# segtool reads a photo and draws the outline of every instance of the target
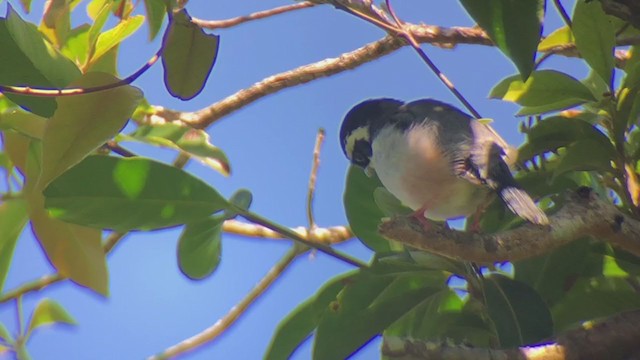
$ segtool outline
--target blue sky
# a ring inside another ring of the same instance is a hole
[[[342,201],[347,162],[341,152],[337,137],[338,129],[344,115],[354,104],[371,97],[393,97],[404,100],[432,97],[460,106],[409,47],[359,68],[270,95],[224,118],[208,130],[214,144],[222,148],[230,159],[233,173],[228,179],[194,162],[186,168],[228,196],[240,188],[249,188],[254,194],[253,211],[289,226],[306,225],[305,199],[316,131],[321,126],[327,131],[319,174],[315,204],[316,221],[321,227],[346,224]],[[108,258],[111,296],[105,299],[69,282],[62,283],[24,297],[25,310],[28,314],[38,300],[49,297],[63,304],[80,324],[75,327],[46,328],[34,336],[28,347],[34,359],[140,359],[161,351],[213,324],[238,302],[287,250],[289,242],[224,235],[222,261],[217,271],[205,281],[193,282],[179,272],[176,260],[176,246],[179,229],[129,235]],[[151,103],[179,110],[198,110],[270,75],[347,52],[382,37],[382,31],[329,6],[319,6],[219,31],[221,42],[217,63],[203,92],[191,101],[183,102],[173,98],[164,90],[161,64],[156,64],[134,84],[142,89]],[[230,358],[241,359],[261,358],[278,323],[291,309],[314,293],[326,280],[351,268],[323,254],[300,257],[286,273],[223,337],[183,358],[192,359]],[[451,51],[425,45],[425,50],[483,116],[495,119],[493,126],[511,143],[520,145],[522,138],[517,132],[516,106],[487,98],[488,91],[501,79],[516,72],[514,66],[493,47],[461,45]],[[474,24],[456,1],[403,0],[395,2],[396,12],[406,21],[451,26],[470,26]],[[5,288],[9,289],[53,271],[28,229],[19,241]],[[224,19],[290,3],[286,1],[203,1],[191,0],[187,8],[192,16],[207,19]],[[143,28],[121,47],[120,72],[125,76],[136,70],[158,49],[159,41],[147,42],[147,29]],[[579,78],[586,75],[585,67],[579,59],[551,59],[546,66],[559,66]],[[149,147],[129,146],[134,151],[169,163],[174,153]],[[0,305],[0,320],[12,330],[16,328],[14,303]],[[353,241],[338,248],[364,260],[373,254],[357,242]],[[353,357],[357,359],[379,358],[377,341]],[[550,5],[546,34],[561,24]],[[309,340],[295,355],[296,360],[310,358],[311,344]],[[43,2],[34,1],[31,20],[39,18]],[[82,8],[75,25],[83,21]],[[4,13],[5,1],[0,7]]]

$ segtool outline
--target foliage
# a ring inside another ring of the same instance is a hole
[[[172,166],[127,152],[123,144],[134,141],[168,148],[198,160],[227,176],[231,167],[223,150],[211,144],[206,131],[179,123],[155,123],[146,121],[153,112],[142,91],[129,83],[138,75],[121,80],[117,72],[120,44],[146,23],[152,39],[160,34],[165,15],[169,13],[161,55],[167,92],[183,101],[198,96],[213,69],[218,51],[219,37],[205,32],[171,1],[144,0],[145,15],[133,15],[134,1],[93,0],[86,6],[92,22],[71,28],[69,18],[78,1],[52,1],[39,26],[24,20],[12,7],[0,21],[0,85],[17,87],[3,89],[0,105],[0,128],[3,139],[0,165],[8,175],[0,215],[0,292],[3,286],[19,236],[28,222],[46,254],[61,276],[105,296],[109,293],[106,253],[111,249],[102,242],[102,230],[122,232],[183,226],[176,251],[179,268],[190,280],[208,278],[220,264],[223,223],[238,216],[262,220],[250,212],[251,192],[242,189],[226,200],[214,187],[184,170],[178,162]],[[314,356],[319,359],[346,358],[376,336],[407,337],[430,341],[450,340],[480,347],[509,348],[540,342],[582,322],[640,306],[637,291],[640,259],[587,238],[537,258],[513,262],[511,271],[475,267],[464,262],[419,252],[387,240],[376,232],[381,218],[408,211],[381,186],[380,182],[352,166],[346,176],[344,205],[352,232],[374,253],[370,265],[329,280],[317,293],[291,312],[275,331],[266,359],[286,359],[309,335],[314,334]],[[518,116],[527,116],[526,141],[520,148],[520,160],[526,170],[518,174],[519,181],[532,194],[544,200],[550,214],[562,203],[561,193],[581,185],[590,185],[634,217],[640,216],[638,182],[640,94],[640,54],[636,46],[622,68],[616,68],[616,35],[630,31],[627,23],[604,13],[597,1],[577,0],[571,26],[561,27],[542,40],[545,0],[484,1],[460,0],[462,6],[517,68],[518,73],[497,82],[489,96],[521,105]],[[14,335],[0,323],[0,345],[26,359],[26,342],[36,329],[48,324],[76,322],[56,301],[45,299],[37,305],[26,328]],[[536,53],[574,44],[591,71],[591,76],[580,80],[552,68],[542,68],[544,57],[536,61]],[[498,205],[489,208],[480,223],[485,232],[513,225]],[[40,89],[85,89],[62,96],[32,96]],[[129,134],[120,132],[127,122],[137,127]],[[274,230],[282,229],[275,223],[262,221]],[[115,19],[114,27],[104,30],[105,25]],[[21,1],[26,12],[31,1]]]

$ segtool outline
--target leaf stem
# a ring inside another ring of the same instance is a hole
[[[313,160],[309,180],[308,186],[306,208],[309,228],[311,231],[316,228],[316,226],[313,211],[313,203],[316,186],[317,175],[319,167],[320,161],[320,154],[322,145],[324,141],[325,135],[325,130],[322,128],[320,128],[317,133],[316,140],[313,152]]]

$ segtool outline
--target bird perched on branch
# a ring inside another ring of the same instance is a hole
[[[531,223],[542,225],[548,224],[547,216],[538,208],[533,200],[517,183],[512,175],[508,165],[515,162],[516,150],[510,146],[488,125],[475,119],[451,105],[432,99],[422,99],[407,103],[395,99],[383,98],[369,100],[359,103],[347,113],[340,130],[341,145],[346,157],[354,164],[362,168],[370,175],[375,172],[386,189],[407,206],[414,210],[416,215],[439,221],[469,216],[497,194],[512,212]]]

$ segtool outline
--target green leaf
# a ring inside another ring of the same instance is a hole
[[[534,71],[525,83],[516,75],[504,79],[491,90],[490,97],[507,101],[514,102],[526,107],[527,114],[540,113],[564,109],[578,105],[588,101],[595,101],[595,98],[586,86],[576,79],[564,73],[553,70],[542,70],[538,71]],[[526,115],[521,111],[518,115]]]
[[[81,75],[79,69],[68,59],[51,46],[33,24],[23,21],[12,8],[8,6],[6,19],[0,19],[0,64],[0,83],[5,85],[28,86],[36,88],[62,88]],[[27,110],[44,117],[50,117],[56,109],[56,102],[54,98],[37,97],[6,93],[6,97]]]
[[[34,330],[42,326],[56,324],[61,324],[76,325],[76,321],[73,318],[60,304],[53,300],[49,299],[42,299],[36,306],[27,328],[27,333],[29,334]]]
[[[201,92],[215,63],[219,45],[219,36],[206,34],[200,27],[191,22],[191,18],[184,9],[169,18],[169,26],[163,38],[164,51],[162,57],[162,62],[165,74],[165,84],[170,94],[182,100],[189,100]]]
[[[607,15],[603,12],[601,3],[597,1],[590,1],[578,0],[575,7],[572,22],[572,28],[575,39],[576,46],[581,55],[593,70],[598,73],[607,84],[611,84],[613,74],[614,64],[615,30]]]
[[[635,290],[625,278],[613,278],[597,277],[595,278],[580,278],[568,294],[557,304],[552,309],[553,316],[556,332],[565,330],[582,322],[612,315],[627,310],[636,309],[640,308],[640,298]]]
[[[153,40],[157,35],[162,25],[164,19],[167,12],[165,4],[163,0],[145,0],[144,2],[148,21],[149,29],[149,40]]]
[[[13,336],[10,333],[6,327],[3,323],[0,323],[0,339],[1,339],[7,343],[9,343],[9,344],[14,342]],[[2,355],[2,352],[0,348],[0,355]]]
[[[3,130],[3,141],[4,149],[14,166],[18,168],[21,173],[25,173],[28,149],[31,139],[28,137],[12,130]]]
[[[99,35],[95,47],[95,51],[90,61],[92,64],[96,62],[110,50],[118,45],[127,38],[137,31],[144,22],[144,15],[137,15],[120,21],[115,27],[104,32]]]
[[[331,310],[326,312],[318,324],[314,346],[314,359],[342,359],[346,358],[376,335],[381,332],[427,298],[440,292],[445,286],[446,277],[440,272],[431,272],[427,271],[394,275],[376,275],[366,271],[362,271],[359,276],[353,278],[338,296],[337,301],[331,304]],[[440,277],[439,282],[433,279]]]
[[[201,220],[228,206],[227,201],[215,190],[201,180],[177,168],[144,158],[120,158],[105,156],[90,156],[50,183],[44,191],[47,208],[54,217],[69,222],[102,229],[114,229],[120,231],[158,229]]]
[[[12,260],[15,247],[20,234],[28,219],[27,212],[26,202],[22,200],[9,200],[0,204],[0,292],[2,291]]]
[[[58,98],[58,108],[47,124],[43,139],[43,165],[40,183],[43,186],[69,168],[74,165],[115,135],[124,126],[142,98],[142,92],[134,87],[126,85],[104,91]],[[77,87],[90,87],[107,84],[116,83],[118,79],[108,74],[102,73],[87,73],[79,80],[72,84]]]
[[[411,214],[413,211],[402,204],[396,197],[383,187],[379,187],[374,190],[373,194],[374,200],[379,209],[383,211],[386,216],[403,215]]]
[[[240,208],[244,210],[248,210],[253,200],[253,195],[249,190],[245,189],[238,189],[229,199],[229,203]],[[226,220],[235,218],[238,214],[236,210],[230,207],[224,211],[223,217]]]
[[[538,51],[543,52],[548,51],[552,49],[560,46],[564,46],[574,44],[575,39],[571,30],[568,26],[564,26],[554,31],[541,41],[538,46]]]
[[[83,24],[71,30],[66,41],[60,51],[67,57],[79,65],[83,64],[86,62],[89,50],[89,32],[92,27],[88,24]]]
[[[482,29],[486,31],[489,36],[501,51],[513,61],[520,73],[522,79],[527,79],[533,69],[536,51],[542,32],[542,20],[544,16],[544,0],[492,0],[488,1],[468,0],[461,0],[461,3]]]
[[[373,196],[375,189],[383,186],[376,177],[368,178],[360,168],[351,165],[348,171],[344,196],[344,205],[348,221],[352,231],[365,245],[376,252],[386,252],[391,250],[391,243],[383,237],[376,231],[381,219],[386,215],[377,207]]]
[[[349,281],[354,274],[354,271],[346,274],[340,275],[330,280],[314,295],[299,305],[281,321],[272,338],[264,358],[266,360],[285,360],[289,358],[303,341],[310,336],[312,332],[317,326],[323,314],[330,311],[331,303],[335,301],[338,294]]]
[[[37,139],[42,139],[46,125],[47,119],[31,113],[16,109],[4,113],[0,113],[0,129],[11,129],[29,137]]]
[[[585,240],[577,241],[562,247],[548,254],[541,256],[516,262],[513,264],[516,280],[525,283],[538,292],[545,301],[548,306],[551,306],[563,297],[565,293],[570,290],[581,273],[584,267],[587,256],[591,250],[590,241],[586,239]]]
[[[227,177],[230,173],[230,165],[228,159],[223,151],[210,143],[209,135],[205,131],[183,126],[173,123],[167,123],[155,125],[143,125],[127,136],[119,136],[123,140],[134,140],[183,151],[188,153],[206,165],[218,171]]]
[[[566,153],[562,156],[559,164],[554,173],[554,177],[558,176],[567,172],[574,171],[585,171],[614,172],[611,162],[615,159],[615,155],[608,151],[608,148],[603,148],[600,142],[589,139],[584,139],[576,142],[566,148]]]
[[[488,313],[495,326],[501,348],[508,348],[531,344],[551,336],[553,332],[553,324],[550,312],[543,300],[538,293],[527,285],[523,283],[498,274],[494,274],[484,278],[484,290]]]
[[[597,147],[610,156],[614,155],[615,151],[608,137],[597,128],[588,122],[575,118],[570,118],[559,116],[552,116],[544,119],[527,131],[527,141],[519,150],[518,160],[522,162],[527,161],[538,155],[572,145],[580,140],[587,139],[598,143]]]
[[[187,223],[184,228],[179,238],[177,254],[180,271],[189,278],[195,280],[201,280],[211,275],[219,265],[221,257],[221,243],[222,225],[225,218],[217,217],[212,217],[196,222]]]
[[[638,117],[640,113],[640,62],[636,62],[633,66],[627,66],[626,74],[619,92],[617,104],[616,124],[619,128],[619,131],[625,131],[628,125],[634,124],[638,122]]]

